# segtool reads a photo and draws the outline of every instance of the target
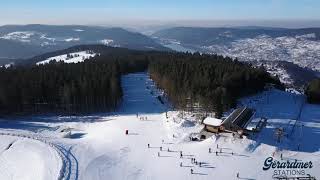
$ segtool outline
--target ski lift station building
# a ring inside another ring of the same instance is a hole
[[[235,109],[227,118],[223,120],[215,118],[209,117],[208,117],[203,120],[203,124],[205,125],[205,130],[210,132],[217,133],[222,131],[229,132],[237,132],[242,131],[243,133],[245,129],[248,124],[252,118],[254,113],[253,109],[252,109],[245,107],[240,107],[242,108]]]

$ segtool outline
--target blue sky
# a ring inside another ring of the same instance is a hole
[[[193,21],[202,20],[217,20],[221,21],[230,20],[292,20],[320,20],[320,0],[163,0],[159,1],[151,0],[0,0],[0,24],[19,24],[36,23],[59,24],[99,24],[116,22],[141,21],[174,21],[189,20]]]

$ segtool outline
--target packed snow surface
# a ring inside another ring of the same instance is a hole
[[[266,158],[272,156],[279,161],[282,153],[284,160],[312,161],[314,168],[306,169],[304,173],[320,178],[320,156],[320,141],[318,141],[320,126],[320,106],[306,104],[303,95],[275,90],[269,90],[254,96],[242,99],[239,103],[256,109],[254,119],[250,126],[254,126],[262,117],[267,118],[267,125],[253,136],[240,138],[227,134],[214,135],[203,141],[190,141],[189,136],[200,132],[203,127],[192,112],[186,112],[170,111],[167,105],[158,101],[157,96],[161,95],[161,91],[156,90],[154,84],[145,73],[123,75],[122,82],[124,94],[123,103],[117,112],[105,114],[97,114],[89,116],[42,116],[30,117],[17,121],[12,120],[0,122],[0,132],[5,131],[19,133],[26,131],[37,135],[41,141],[27,143],[31,150],[18,145],[26,140],[22,137],[13,137],[1,136],[0,147],[3,152],[9,143],[16,141],[8,151],[15,151],[21,161],[16,161],[14,157],[7,161],[6,168],[1,168],[0,175],[6,179],[12,179],[9,172],[14,169],[16,177],[33,177],[34,170],[28,170],[20,162],[31,157],[19,156],[19,150],[28,153],[53,150],[48,145],[40,143],[43,141],[63,149],[53,148],[58,152],[64,152],[62,174],[65,179],[100,180],[104,179],[135,180],[192,179],[196,180],[227,179],[235,179],[239,172],[239,179],[272,179],[273,170],[266,171],[262,170]],[[49,176],[58,177],[58,172],[48,172],[55,167],[59,167],[59,162],[46,160],[44,165],[39,161],[29,161],[28,166],[40,167],[43,179]],[[275,129],[283,127],[286,137],[284,135],[279,143],[274,135]],[[202,162],[201,166],[191,163],[191,158],[195,158],[197,162]],[[7,158],[6,154],[2,153],[0,158]],[[42,158],[53,158],[48,155]],[[43,156],[40,152],[38,156]]]
[[[91,58],[92,57],[96,56],[96,54],[91,52],[85,51],[80,51],[82,52],[78,52],[67,54],[65,54],[57,56],[51,57],[43,61],[38,62],[37,65],[44,64],[46,64],[52,61],[56,61],[58,62],[63,61],[65,63],[77,63],[82,62],[86,60]]]
[[[49,180],[53,180],[58,179],[60,174],[60,170],[62,165],[61,160],[57,152],[51,147],[44,143],[26,138],[22,138],[10,136],[0,136],[0,179],[3,180],[11,179],[32,180],[40,180],[44,179]]]

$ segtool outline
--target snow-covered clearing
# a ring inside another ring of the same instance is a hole
[[[235,179],[238,172],[240,179],[271,179],[274,173],[272,169],[267,171],[262,170],[266,158],[273,155],[275,159],[279,160],[282,153],[284,160],[312,161],[314,168],[306,169],[305,173],[319,178],[320,156],[320,144],[318,140],[320,127],[320,106],[305,104],[303,96],[276,90],[272,90],[241,100],[242,103],[257,110],[252,125],[262,117],[268,118],[266,127],[260,132],[250,137],[241,139],[234,137],[230,134],[222,134],[214,136],[200,142],[189,141],[189,135],[200,131],[204,126],[197,123],[193,114],[187,113],[182,114],[175,111],[168,111],[166,119],[166,107],[156,98],[161,92],[154,89],[154,85],[145,73],[137,73],[124,76],[122,80],[124,91],[123,103],[118,112],[88,116],[55,116],[27,117],[23,120],[29,121],[0,121],[0,132],[9,132],[19,134],[25,134],[38,140],[27,139],[23,137],[0,136],[0,151],[4,150],[10,143],[15,142],[9,151],[23,152],[27,156],[17,155],[13,157],[4,153],[0,153],[0,160],[19,157],[19,161],[12,159],[6,162],[6,169],[14,168],[15,175],[22,178],[34,175],[34,171],[25,168],[42,166],[36,172],[44,175],[37,179],[45,179],[49,176],[55,178],[59,177],[59,166],[65,179],[77,179],[90,180],[109,179],[124,180],[139,179],[143,180],[184,179],[201,179],[205,180],[218,179]],[[285,135],[279,144],[274,136],[275,127],[285,127]],[[44,158],[45,164],[41,164],[41,161],[31,161],[29,153],[35,153]],[[0,179],[12,179],[5,172],[1,167]],[[43,156],[44,150],[59,155]],[[202,162],[201,167],[191,162],[191,158],[195,158],[197,162]],[[17,143],[23,143],[27,144],[20,148]],[[25,167],[21,161],[28,162],[28,167]],[[58,157],[63,161],[54,161]],[[124,133],[128,129],[128,136]],[[182,150],[182,159],[179,155]],[[208,153],[210,147],[212,152]]]
[[[52,61],[54,61],[58,62],[63,61],[65,63],[77,63],[82,62],[86,60],[91,58],[92,57],[96,56],[96,54],[95,53],[91,53],[86,51],[80,51],[82,52],[78,52],[67,54],[65,54],[58,56],[51,57],[43,61],[38,62],[37,65],[44,64],[46,64]]]
[[[104,39],[100,41],[99,42],[105,45],[110,45],[115,42],[113,41],[115,40],[110,39]]]
[[[30,40],[29,39],[36,34],[36,32],[30,31],[24,31],[22,32],[13,32],[6,34],[2,36],[0,36],[0,39],[15,40],[17,40],[23,42],[30,42]]]
[[[80,38],[75,38],[72,37],[70,38],[65,39],[63,40],[67,42],[80,41]]]

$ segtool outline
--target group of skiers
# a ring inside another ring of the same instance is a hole
[[[203,163],[201,162],[199,162],[195,159],[197,158],[191,158],[191,163],[197,165],[199,165],[199,167],[202,167]],[[180,158],[183,158],[183,153],[182,151],[178,152],[180,153]],[[194,170],[191,168],[190,170],[191,174],[194,174]],[[160,151],[163,151],[163,147],[161,145],[159,148]],[[180,163],[180,167],[183,167],[183,163],[181,161]],[[167,152],[173,152],[168,148],[167,148]],[[237,172],[236,177],[239,178],[239,172]],[[211,147],[210,149],[209,147],[209,153],[213,152],[212,151]],[[160,152],[157,153],[158,157],[160,157]],[[150,148],[150,144],[147,144],[147,147]],[[222,148],[220,148],[220,152],[221,154],[222,152]],[[217,151],[216,150],[216,154],[217,156],[219,152]],[[219,146],[217,143],[217,148],[218,150]],[[164,140],[162,140],[162,145],[164,142]],[[234,153],[232,152],[231,154],[233,155]],[[281,155],[282,157],[282,154]]]
[[[147,116],[144,117],[142,116],[139,117],[139,114],[137,112],[136,117],[143,121],[144,120],[148,120]]]

